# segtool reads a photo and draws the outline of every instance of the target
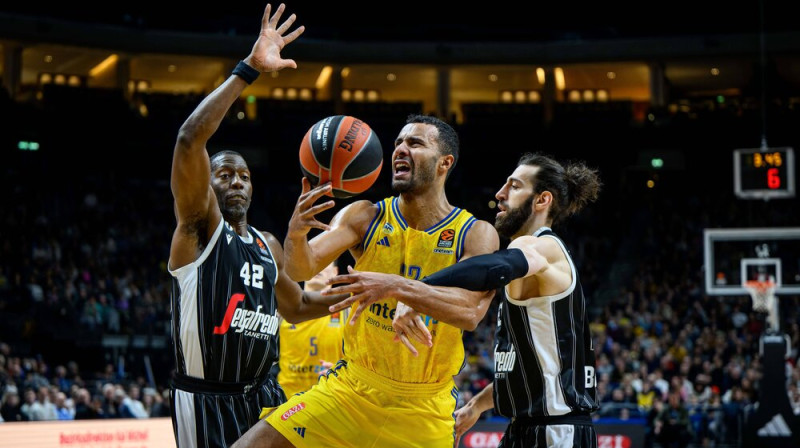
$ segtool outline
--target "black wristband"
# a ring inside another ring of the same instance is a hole
[[[232,74],[238,76],[242,79],[249,84],[251,84],[260,76],[260,72],[247,64],[243,61],[239,61],[235,68],[233,69]]]

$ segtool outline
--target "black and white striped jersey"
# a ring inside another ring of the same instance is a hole
[[[599,408],[596,397],[595,356],[593,350],[585,299],[576,267],[563,241],[547,226],[536,231],[535,236],[555,239],[566,255],[572,271],[572,283],[566,291],[555,296],[535,297],[522,300],[513,300],[507,297],[499,306],[497,327],[495,337],[495,356],[494,405],[499,414],[510,418],[525,416],[535,417],[564,415],[573,412],[592,412]]]
[[[213,236],[199,258],[194,262],[170,272],[173,277],[171,294],[172,334],[177,373],[214,382],[245,382],[266,376],[278,359],[279,351],[279,321],[274,286],[278,276],[278,268],[264,236],[249,225],[247,237],[240,237],[228,223],[222,219]]]

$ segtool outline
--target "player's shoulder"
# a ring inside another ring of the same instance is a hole
[[[465,237],[465,247],[469,252],[473,252],[469,248],[478,247],[482,248],[481,252],[485,251],[489,253],[493,252],[499,249],[499,236],[494,226],[486,220],[476,219],[475,220],[470,227]]]
[[[544,235],[540,236],[534,235],[525,235],[514,239],[510,243],[508,249],[519,248],[524,252],[533,250],[545,257],[551,262],[559,259],[564,258],[564,251],[558,239],[551,235]]]
[[[383,206],[379,204],[383,201],[374,202],[364,199],[352,202],[341,209],[336,215],[335,219],[343,219],[351,222],[370,221]]]
[[[272,233],[268,231],[260,230],[252,226],[251,227],[256,236],[256,239],[261,240],[269,246],[273,251],[277,248],[282,248],[282,243]]]

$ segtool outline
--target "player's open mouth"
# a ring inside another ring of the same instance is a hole
[[[411,169],[410,163],[404,160],[396,160],[393,165],[394,171],[394,177],[397,178],[406,177],[410,175]]]

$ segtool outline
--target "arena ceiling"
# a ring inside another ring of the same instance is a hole
[[[777,70],[800,86],[800,25],[788,11],[788,2],[669,2],[662,5],[618,2],[493,2],[472,7],[471,2],[303,2],[287,5],[307,31],[286,53],[302,64],[298,70],[281,72],[280,85],[312,85],[324,64],[371,64],[413,74],[424,66],[453,64],[474,67],[493,65],[511,70],[519,65],[573,64],[573,77],[589,85],[602,83],[608,71],[597,64],[612,64],[620,79],[641,83],[640,64],[665,63],[669,81],[675,86],[692,85],[697,89],[713,90],[733,85],[742,87],[751,82],[761,55],[767,53],[776,60]],[[108,2],[102,9],[74,2],[55,3],[7,2],[0,6],[0,45],[4,51],[19,43],[24,47],[23,82],[43,72],[58,72],[85,76],[112,52],[133,58],[137,78],[152,80],[166,91],[204,91],[230,69],[226,66],[250,50],[264,6],[255,1],[227,2],[215,8],[198,7],[198,3],[171,2],[169,10],[149,2]],[[708,76],[710,66],[719,69],[721,76]],[[486,76],[485,70],[474,70],[476,81]]]

